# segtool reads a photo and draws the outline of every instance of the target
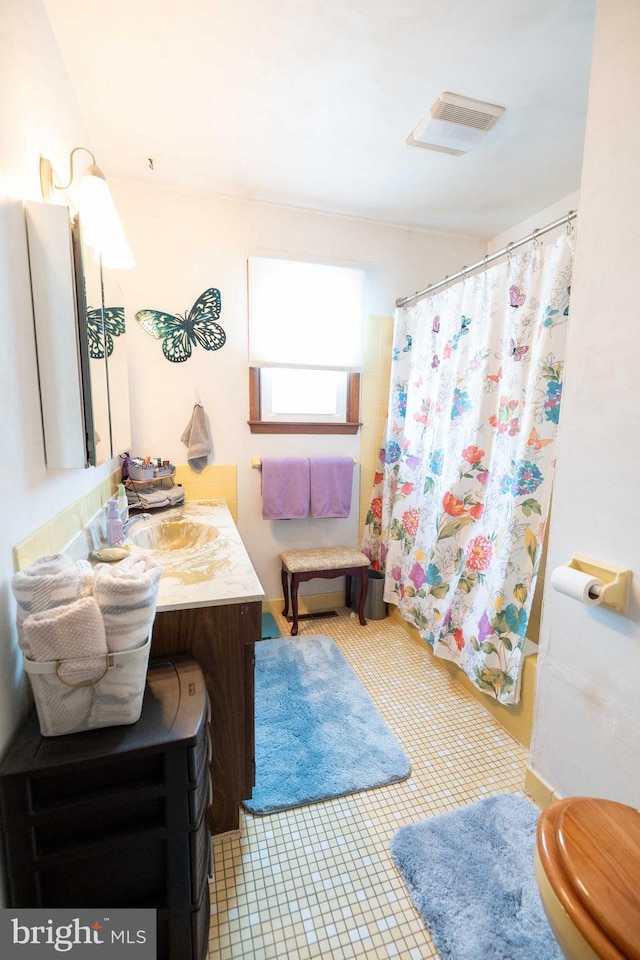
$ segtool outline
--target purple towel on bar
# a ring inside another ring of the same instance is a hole
[[[352,483],[354,464],[352,457],[336,457],[332,458],[310,458],[310,491],[311,515],[315,518],[328,518],[332,517],[345,518],[349,516],[351,508]]]
[[[308,458],[292,458],[266,459],[262,458],[262,516],[266,519],[302,519],[308,517],[310,500],[310,475]]]

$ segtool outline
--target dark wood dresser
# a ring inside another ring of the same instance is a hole
[[[0,803],[9,907],[151,907],[157,909],[158,960],[202,960],[206,957],[210,914],[208,879],[212,872],[211,839],[206,811],[211,801],[209,720],[211,715],[204,674],[193,658],[180,656],[150,662],[141,718],[134,725],[105,728],[60,737],[42,738],[34,710],[18,731],[0,764]]]

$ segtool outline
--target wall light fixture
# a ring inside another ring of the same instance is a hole
[[[128,269],[134,267],[134,260],[104,175],[96,163],[93,153],[87,148],[79,146],[71,150],[69,182],[63,185],[59,182],[50,161],[44,157],[40,157],[40,177],[42,196],[45,201],[51,200],[54,195],[54,190],[65,191],[71,187],[74,181],[73,158],[78,151],[85,151],[91,158],[91,164],[84,169],[78,188],[74,192],[74,210],[79,214],[82,231],[83,242],[94,249],[96,257],[101,256],[104,266],[116,269]]]

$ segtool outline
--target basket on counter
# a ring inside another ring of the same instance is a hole
[[[128,479],[138,482],[143,482],[161,479],[173,476],[175,472],[175,465],[165,462],[165,465],[161,466],[154,465],[153,463],[147,464],[136,462],[132,460],[129,464],[128,469],[129,474]]]
[[[35,661],[23,658],[24,667],[32,685],[37,713],[42,736],[57,736],[101,727],[133,724],[139,719],[142,707],[151,641],[149,637],[144,645],[130,650],[93,657],[50,661]]]

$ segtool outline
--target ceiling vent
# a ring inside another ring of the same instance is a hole
[[[436,101],[429,112],[407,138],[406,144],[442,152],[454,155],[461,155],[476,146],[505,111],[504,107],[445,92]]]

